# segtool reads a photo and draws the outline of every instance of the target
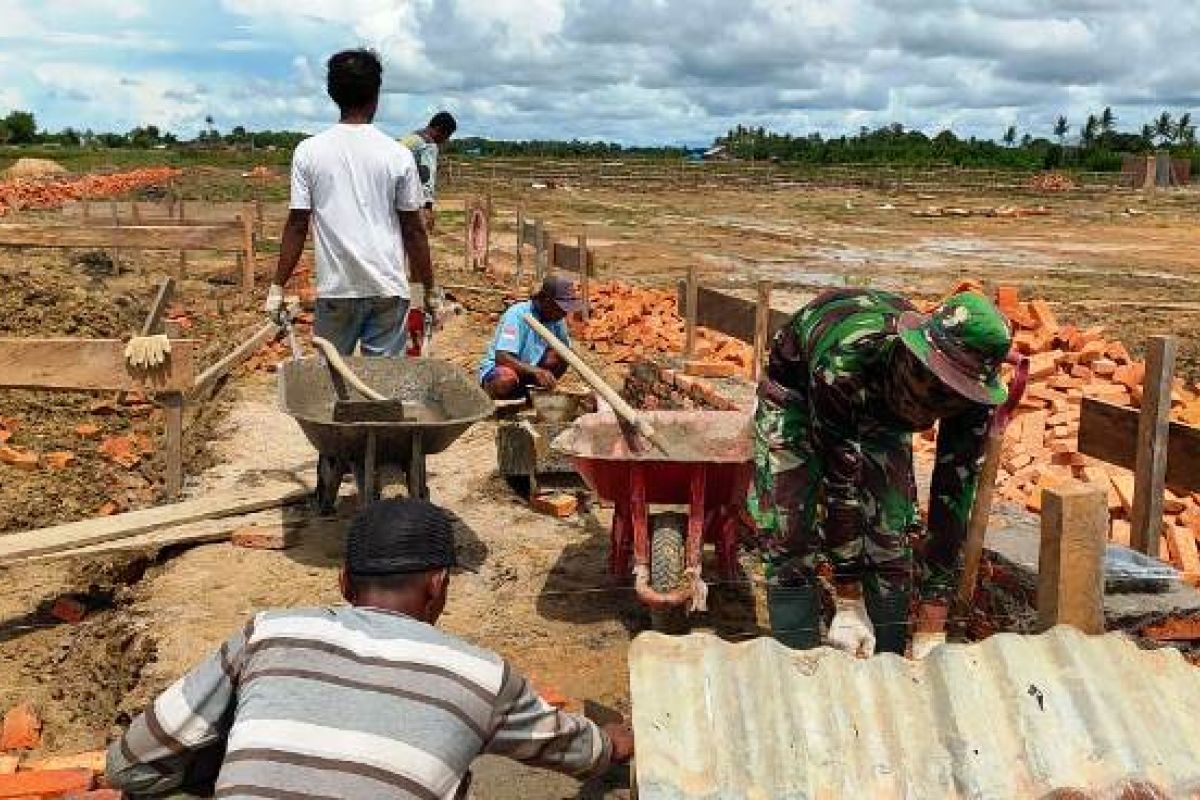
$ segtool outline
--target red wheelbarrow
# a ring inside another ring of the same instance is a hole
[[[731,411],[658,411],[641,413],[667,446],[668,456],[656,448],[643,452],[632,452],[612,411],[583,415],[554,441],[554,448],[570,456],[579,474],[602,501],[614,503],[609,559],[610,573],[616,576],[629,575],[631,558],[638,600],[649,607],[655,629],[675,630],[686,626],[687,612],[706,608],[706,587],[700,575],[704,542],[714,543],[721,576],[727,580],[736,578],[738,526],[752,474],[750,419],[746,413]]]

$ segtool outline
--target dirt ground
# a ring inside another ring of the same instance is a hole
[[[623,279],[665,284],[677,280],[687,263],[701,264],[705,283],[739,286],[764,277],[787,285],[780,302],[795,303],[826,285],[875,285],[935,296],[964,276],[1014,284],[1054,302],[1067,322],[1099,321],[1134,350],[1148,333],[1171,332],[1183,337],[1183,368],[1200,373],[1200,278],[1194,225],[1199,196],[1184,191],[1146,198],[1136,195],[926,198],[829,189],[760,192],[646,193],[568,189],[495,192],[494,263],[510,265],[517,203],[565,240],[585,229],[605,271]],[[149,700],[260,608],[337,602],[335,576],[350,497],[339,519],[318,521],[301,508],[264,514],[297,530],[299,544],[283,552],[247,550],[219,544],[0,568],[0,710],[23,698],[35,701],[46,720],[44,753],[64,753],[101,746]],[[627,647],[649,620],[626,585],[605,575],[609,514],[604,508],[564,521],[533,514],[495,472],[495,422],[479,423],[430,463],[430,494],[462,517],[461,558],[474,569],[456,576],[443,626],[508,657],[520,670],[586,704],[592,714],[629,713]],[[136,327],[169,257],[148,265],[148,276],[96,279],[66,265],[64,257],[33,253],[0,255],[0,335],[123,336]],[[279,474],[311,475],[316,455],[292,420],[276,408],[272,374],[241,371],[190,435],[189,492],[201,494]],[[81,457],[76,472],[19,477],[0,470],[0,533],[84,516],[110,498],[130,471],[118,471],[71,434],[96,398],[5,393],[0,415],[20,418],[13,443],[74,449]],[[208,363],[259,322],[254,302],[226,283],[202,279],[183,287]],[[485,758],[476,770],[478,798],[626,797],[627,774],[585,784]],[[714,586],[713,611],[696,623],[738,640],[763,633],[761,601],[744,585]],[[437,339],[437,354],[472,372],[494,322],[484,310],[456,317]],[[461,274],[461,212],[443,212],[436,251],[445,284],[480,286],[482,277]],[[946,206],[1047,205],[1050,217],[918,219],[908,212],[934,204]],[[92,611],[80,625],[57,624],[46,612],[51,601],[66,591],[86,600]],[[152,459],[139,467],[138,503],[152,502],[160,473]],[[118,414],[121,428],[156,425],[152,411],[143,418]],[[450,186],[443,208],[461,208],[462,192]],[[266,230],[277,229],[283,208],[271,206]],[[224,178],[205,173],[196,183],[210,189]],[[212,264],[214,277],[231,265]]]

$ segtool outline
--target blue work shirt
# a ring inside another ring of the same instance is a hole
[[[498,323],[493,340],[479,367],[478,377],[482,383],[496,365],[496,354],[498,350],[512,354],[519,360],[534,367],[541,361],[549,346],[547,342],[531,328],[523,318],[526,313],[533,313],[537,317],[532,300],[525,300],[510,306],[501,317]],[[565,318],[549,324],[538,319],[564,344],[569,344],[569,336]]]

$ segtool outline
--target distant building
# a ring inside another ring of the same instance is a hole
[[[728,160],[730,157],[725,146],[719,145],[711,148],[703,152],[702,159],[707,161],[722,160]]]

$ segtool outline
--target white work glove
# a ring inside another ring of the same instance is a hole
[[[284,305],[284,290],[282,286],[273,283],[269,288],[264,306],[264,310],[271,319],[277,324],[283,324],[282,313]]]
[[[916,660],[923,660],[937,647],[946,643],[947,639],[946,632],[915,632],[912,637],[911,644],[911,659]]]
[[[425,310],[430,313],[435,320],[439,319],[444,300],[442,290],[432,283],[431,285],[424,287],[424,293],[423,297]]]
[[[157,335],[133,337],[128,343],[124,352],[125,359],[130,366],[143,370],[153,369],[163,364],[171,351],[170,341],[165,334],[157,334]]]
[[[864,598],[860,597],[835,597],[835,614],[829,628],[827,639],[829,645],[860,658],[868,658],[874,654],[875,638],[874,628],[867,611]]]

